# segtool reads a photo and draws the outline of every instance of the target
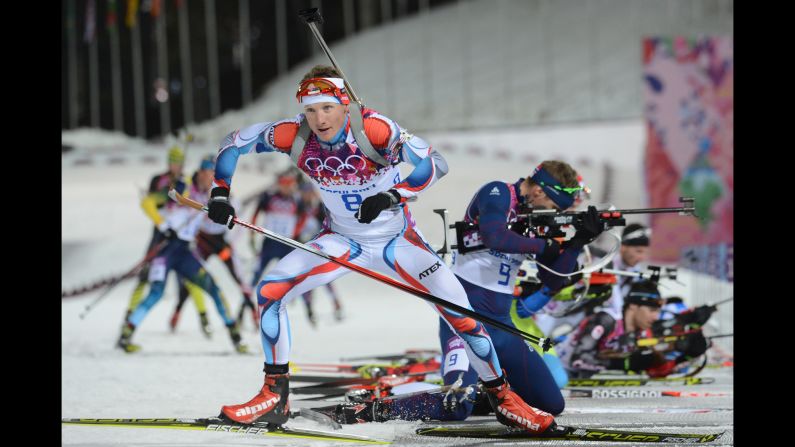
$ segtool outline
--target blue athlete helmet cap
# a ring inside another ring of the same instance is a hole
[[[530,176],[530,180],[541,187],[547,196],[562,210],[570,208],[574,203],[576,198],[583,189],[583,187],[579,185],[572,187],[566,187],[550,173],[544,168],[543,163],[538,165]]]
[[[213,155],[207,155],[201,159],[199,170],[215,170],[215,156]]]
[[[664,320],[673,319],[677,315],[687,310],[688,308],[686,304],[683,301],[681,297],[673,296],[675,297],[669,297],[665,299],[665,303],[662,308],[661,311],[660,319]]]

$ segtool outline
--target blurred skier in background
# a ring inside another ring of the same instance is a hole
[[[222,319],[227,327],[232,342],[238,352],[247,352],[247,346],[242,343],[236,323],[231,317],[225,298],[213,279],[190,248],[190,243],[194,240],[205,214],[201,211],[181,206],[170,200],[165,205],[169,211],[158,226],[166,243],[157,256],[151,262],[148,279],[151,285],[149,294],[126,319],[117,346],[127,352],[135,352],[140,350],[140,346],[131,342],[131,338],[134,332],[141,324],[150,310],[162,297],[168,272],[173,269],[204,290],[211,296]],[[213,166],[202,162],[196,177],[196,183],[189,185],[182,181],[177,181],[173,188],[176,192],[192,198],[200,202],[205,202],[213,180]]]

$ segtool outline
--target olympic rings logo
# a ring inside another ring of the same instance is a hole
[[[367,166],[367,161],[362,157],[354,154],[348,156],[344,161],[340,158],[335,156],[331,156],[324,159],[313,157],[307,158],[305,161],[306,168],[315,173],[319,173],[323,170],[329,171],[334,175],[339,175],[343,173],[353,173],[363,171]]]

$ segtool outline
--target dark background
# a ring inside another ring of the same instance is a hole
[[[198,123],[212,118],[209,103],[208,73],[205,28],[205,2],[200,0],[161,0],[160,7],[165,14],[168,51],[168,89],[172,131],[185,125],[182,104],[182,92],[186,86],[193,89],[194,122]],[[61,130],[70,128],[68,65],[68,34],[72,15],[77,37],[77,88],[78,108],[77,127],[90,127],[89,64],[89,45],[84,38],[88,0],[62,0],[61,15],[62,25],[61,46]],[[215,19],[217,24],[220,106],[220,113],[243,106],[240,63],[234,53],[240,39],[239,26],[239,2],[235,0],[215,0]],[[277,75],[275,0],[250,0],[249,23],[252,98],[256,99]],[[329,45],[345,37],[343,0],[286,0],[288,55],[288,69],[306,59],[317,45],[308,28],[297,15],[298,10],[319,6],[325,22],[320,29]],[[146,139],[162,136],[158,102],[155,98],[155,80],[157,76],[157,47],[154,18],[148,10],[151,0],[140,0],[136,21],[140,28],[146,128]],[[110,7],[108,0],[95,0],[95,38],[98,43],[100,128],[114,130],[113,117],[110,46],[110,31],[107,22]],[[131,38],[131,30],[125,23],[129,0],[116,0],[116,25],[119,34],[124,132],[129,135],[136,135]],[[385,20],[395,20],[418,13],[422,2],[418,0],[353,0],[355,33],[380,24]],[[187,3],[191,64],[193,80],[186,83],[181,79],[177,7]],[[454,0],[427,0],[429,8],[449,3]],[[381,6],[389,4],[391,10],[385,16]]]

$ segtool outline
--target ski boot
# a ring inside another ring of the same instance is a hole
[[[252,307],[253,328],[255,332],[258,332],[260,327],[260,316],[259,309],[255,306],[253,309]]]
[[[257,422],[261,422],[278,425],[284,424],[289,418],[289,365],[270,365],[266,364],[264,384],[258,394],[248,402],[238,405],[222,406],[220,417],[228,419],[237,423],[250,424]]]
[[[180,314],[179,311],[175,311],[171,318],[169,322],[170,331],[173,333],[176,331],[176,327],[179,319]]]
[[[142,348],[138,345],[132,343],[130,339],[136,327],[131,323],[125,321],[122,331],[121,335],[117,343],[117,347],[121,348],[123,350],[127,353],[133,353],[138,351]]]
[[[241,307],[235,320],[236,323],[239,329],[244,327],[243,321],[243,317],[245,312],[245,307],[246,309],[245,302]]]
[[[200,320],[201,329],[204,334],[208,339],[212,337],[212,332],[206,312],[200,312],[199,316]]]
[[[311,306],[307,305],[307,317],[309,322],[312,327],[313,328],[317,328],[317,320],[315,316],[314,312]]]
[[[519,428],[529,432],[539,434],[549,430],[554,430],[556,424],[552,415],[528,405],[512,390],[503,376],[487,382],[481,382],[486,394],[499,422],[507,426]]]
[[[334,316],[335,320],[339,322],[343,321],[344,317],[344,314],[341,307],[336,307],[334,310]]]
[[[230,337],[235,347],[235,350],[239,353],[248,353],[248,346],[241,341],[242,339],[238,329],[236,323],[232,323],[226,327],[229,331]]]

